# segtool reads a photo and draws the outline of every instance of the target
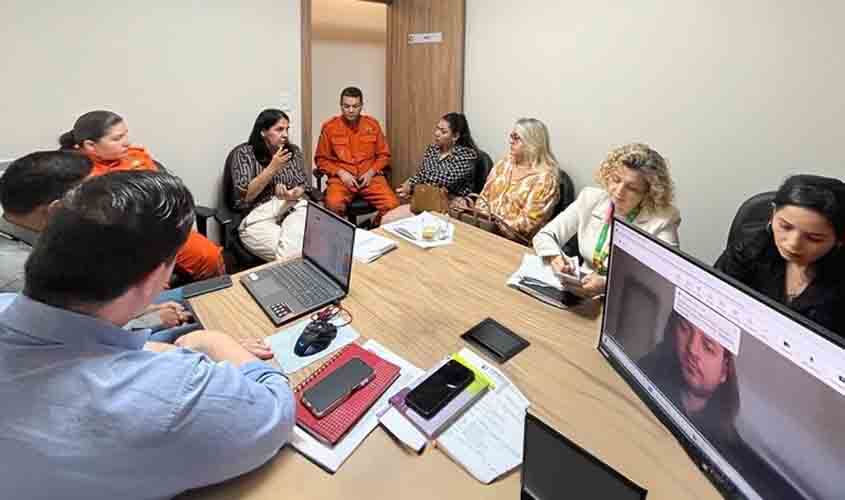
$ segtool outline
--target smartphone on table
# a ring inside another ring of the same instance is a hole
[[[351,359],[313,386],[304,391],[302,398],[303,404],[318,418],[325,416],[341,404],[356,390],[373,380],[375,373],[372,367],[368,365],[359,358],[355,357]]]
[[[433,373],[425,380],[407,394],[406,399],[406,404],[424,418],[428,419],[434,416],[448,403],[474,381],[475,375],[471,370],[454,359],[450,360]]]

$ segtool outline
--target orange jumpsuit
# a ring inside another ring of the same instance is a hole
[[[379,213],[379,218],[389,211],[399,206],[399,201],[382,172],[389,163],[391,155],[378,121],[371,117],[362,115],[354,128],[346,123],[342,116],[336,116],[323,124],[319,141],[315,154],[315,162],[319,170],[329,176],[325,200],[326,207],[342,216],[345,212],[346,206],[358,194],[375,207]],[[339,170],[345,170],[357,178],[371,169],[377,173],[368,186],[360,189],[349,189],[337,175]]]
[[[225,269],[221,247],[215,244],[197,232],[192,229],[186,242],[176,255],[176,267],[182,272],[197,280],[213,277],[224,273]],[[145,170],[156,171],[157,167],[149,154],[141,147],[130,147],[126,157],[119,160],[105,161],[93,156],[89,156],[93,163],[91,176],[99,176],[113,171],[128,170]]]

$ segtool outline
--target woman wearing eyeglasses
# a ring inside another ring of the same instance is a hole
[[[531,118],[522,118],[516,122],[509,136],[510,151],[507,157],[496,164],[489,174],[481,195],[489,210],[497,219],[497,228],[502,235],[511,239],[522,240],[527,242],[550,217],[559,197],[559,165],[550,148],[549,134],[544,124],[538,120]]]
[[[534,251],[558,272],[570,274],[574,271],[563,257],[563,247],[572,237],[577,235],[581,264],[582,285],[587,293],[602,294],[605,288],[610,234],[609,222],[614,215],[622,218],[643,230],[672,245],[678,246],[678,227],[681,221],[679,211],[672,205],[674,190],[666,161],[660,154],[645,144],[634,143],[611,150],[596,172],[596,179],[602,188],[586,187],[580,192],[576,200],[537,233],[533,240]]]

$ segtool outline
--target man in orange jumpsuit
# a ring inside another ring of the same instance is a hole
[[[325,204],[331,210],[341,215],[345,214],[347,204],[357,196],[361,196],[378,210],[377,224],[383,214],[399,206],[399,200],[385,178],[383,171],[390,161],[390,152],[377,119],[362,115],[363,97],[361,90],[355,87],[347,87],[342,91],[340,101],[342,114],[329,120],[322,125],[321,133],[315,156],[315,162],[318,169],[328,176]]]

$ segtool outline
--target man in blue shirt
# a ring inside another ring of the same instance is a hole
[[[127,171],[90,179],[68,193],[54,209],[26,264],[24,292],[0,314],[0,464],[0,498],[131,499],[166,499],[188,489],[223,481],[256,468],[274,456],[289,437],[295,418],[294,399],[284,376],[222,332],[204,331],[186,334],[173,345],[147,343],[146,333],[127,331],[120,327],[144,309],[169,280],[176,254],[193,226],[193,198],[180,180],[167,174]]]

